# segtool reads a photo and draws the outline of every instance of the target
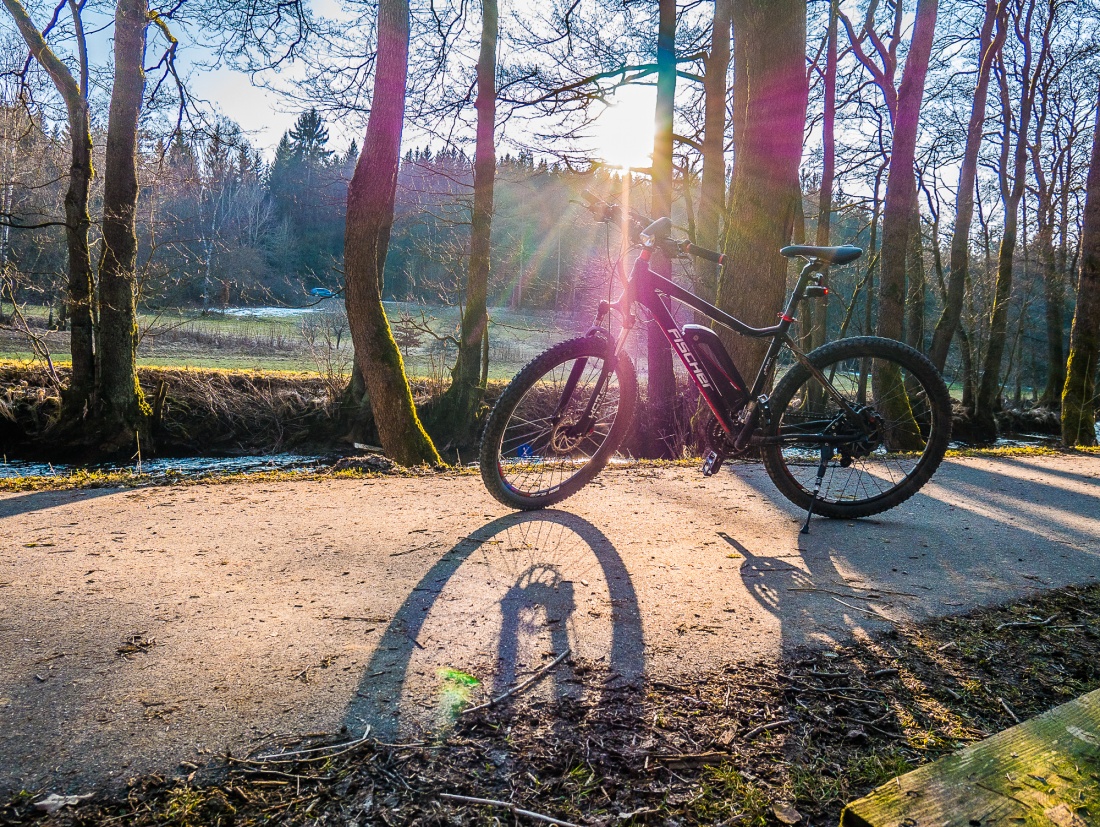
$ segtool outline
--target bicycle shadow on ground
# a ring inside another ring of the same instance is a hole
[[[514,513],[494,520],[467,536],[441,556],[410,593],[380,638],[344,716],[344,724],[356,734],[369,724],[374,735],[386,737],[448,725],[463,708],[496,697],[531,676],[568,649],[572,654],[523,696],[599,702],[605,694],[638,683],[644,671],[644,645],[637,597],[623,560],[608,538],[592,524],[571,513],[551,510],[534,513]]]
[[[981,606],[993,606],[1053,588],[1100,581],[1100,526],[1093,516],[1100,502],[1100,489],[1094,478],[1047,469],[1038,464],[984,460],[945,463],[929,483],[907,502],[873,517],[856,520],[813,518],[808,535],[797,535],[798,554],[784,556],[755,555],[733,536],[723,538],[747,559],[741,571],[746,589],[756,602],[780,621],[783,646],[788,651],[807,646],[830,645],[905,622],[959,613]],[[742,480],[775,503],[793,518],[805,516],[754,475],[745,474]]]

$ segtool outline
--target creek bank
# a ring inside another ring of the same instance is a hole
[[[268,372],[195,369],[138,368],[139,381],[148,400],[164,399],[162,404],[154,405],[153,444],[141,446],[143,458],[232,457],[264,456],[292,453],[318,456],[355,447],[344,443],[338,432],[342,384],[317,375]],[[57,389],[45,368],[0,362],[0,450],[6,458],[43,462],[63,462],[70,459],[50,442],[49,426],[61,407]],[[429,381],[413,382],[418,403],[432,396]],[[68,381],[68,368],[57,370],[62,382]]]
[[[139,368],[139,380],[148,400],[164,399],[156,409],[152,445],[142,445],[142,459],[212,457],[227,458],[266,457],[287,453],[315,456],[356,450],[340,431],[340,407],[344,381],[315,374],[201,369]],[[57,389],[46,368],[39,366],[0,361],[0,452],[8,459],[59,463],[73,459],[50,442],[49,426],[61,406]],[[1057,444],[1060,426],[1057,414],[1047,409],[1006,410],[997,415],[1002,438],[994,444]],[[704,451],[710,415],[699,415],[698,399],[687,389],[679,392],[674,412],[675,433],[667,439],[669,456],[697,456]],[[988,445],[959,405],[952,418],[956,445]],[[442,389],[437,381],[414,378],[411,382],[416,405],[427,418]],[[647,410],[643,403],[635,409],[640,421],[620,450],[631,456],[642,456]],[[468,460],[476,454],[476,445],[454,445],[438,434],[432,435],[449,462]],[[494,403],[506,383],[490,382],[483,413]],[[68,368],[57,369],[62,383],[68,381]],[[366,435],[370,444],[377,444],[377,435]]]

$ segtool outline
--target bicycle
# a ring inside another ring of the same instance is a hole
[[[601,302],[592,328],[585,335],[555,345],[528,363],[503,391],[487,419],[480,448],[480,472],[490,493],[503,504],[526,510],[547,507],[576,493],[602,470],[627,433],[637,401],[637,375],[624,349],[640,304],[659,325],[714,418],[702,470],[705,477],[716,473],[725,461],[759,450],[767,473],[783,496],[808,512],[802,533],[807,533],[813,513],[835,518],[866,517],[892,508],[915,494],[935,472],[947,449],[951,426],[950,397],[942,376],[925,356],[899,341],[869,336],[845,338],[802,353],[789,334],[800,302],[827,294],[822,269],[854,262],[864,252],[858,247],[787,246],[779,253],[807,260],[775,326],[753,328],[650,269],[653,252],[693,255],[725,266],[725,256],[687,241],[672,240],[670,219],[660,218],[640,231],[641,249],[618,300]],[[741,335],[771,340],[753,384],[747,385],[713,328],[697,324],[678,326],[665,300],[673,299]],[[782,350],[791,351],[795,362],[768,393]],[[588,195],[589,204],[608,221],[619,215],[619,208]],[[622,318],[616,338],[603,325],[612,309]]]

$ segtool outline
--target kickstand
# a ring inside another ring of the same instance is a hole
[[[814,506],[818,498],[820,490],[828,465],[834,454],[834,449],[830,445],[826,445],[821,448],[819,465],[814,488],[810,504],[808,509],[805,523],[799,534],[808,535],[810,522],[813,512]]]

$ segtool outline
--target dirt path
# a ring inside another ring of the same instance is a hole
[[[853,522],[816,520],[809,537],[798,535],[798,514],[779,498],[759,466],[740,466],[709,481],[686,469],[610,472],[558,510],[514,515],[494,502],[473,476],[0,494],[0,791],[79,792],[147,772],[176,772],[228,748],[239,752],[268,735],[372,727],[383,734],[439,723],[457,692],[480,699],[533,671],[568,646],[575,652],[577,680],[556,680],[557,691],[583,691],[583,665],[599,663],[625,682],[641,676],[665,681],[734,660],[767,658],[800,646],[823,646],[904,620],[959,612],[1045,589],[1100,579],[1100,457],[949,461],[918,497],[878,518]]]

